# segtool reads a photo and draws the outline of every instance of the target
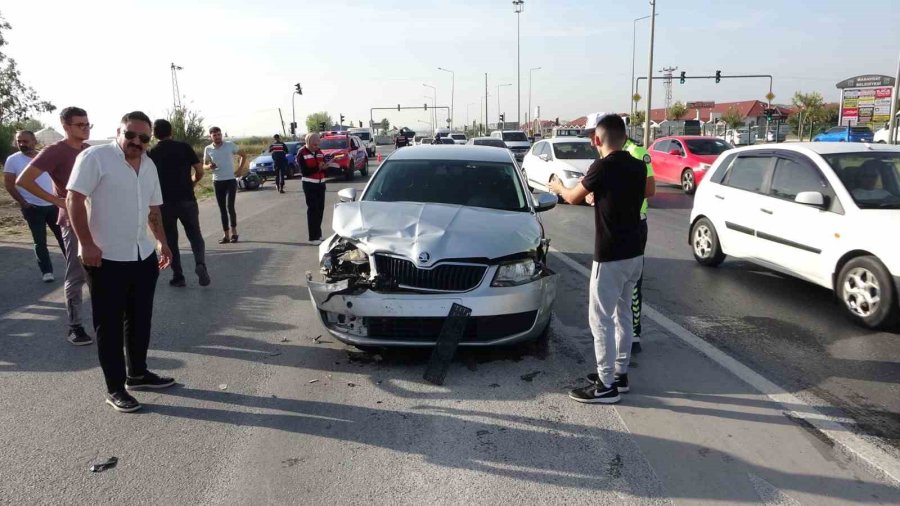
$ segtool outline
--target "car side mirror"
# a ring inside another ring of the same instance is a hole
[[[346,188],[341,190],[337,194],[340,202],[352,202],[356,200],[357,194],[357,188]]]
[[[545,162],[550,160],[549,154],[543,153],[539,155],[539,158]]]
[[[542,212],[547,211],[553,208],[558,204],[559,198],[554,194],[546,192],[539,192],[534,196],[535,204],[535,210],[538,212]]]
[[[825,208],[825,198],[822,193],[814,191],[799,192],[795,198],[795,202],[802,204],[820,208]]]

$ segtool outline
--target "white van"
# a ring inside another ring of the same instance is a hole
[[[518,162],[522,162],[527,151],[531,148],[531,144],[525,132],[518,130],[496,130],[491,133],[491,137],[501,139],[515,156],[515,157]]]
[[[374,136],[369,128],[349,128],[348,133],[359,138],[364,146],[369,157],[374,157],[376,154],[376,144]]]

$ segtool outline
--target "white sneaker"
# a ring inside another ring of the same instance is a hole
[[[47,283],[55,281],[55,278],[53,273],[46,273],[42,275],[42,280]]]
[[[311,241],[308,243],[315,246],[322,244],[323,240],[319,239]]]

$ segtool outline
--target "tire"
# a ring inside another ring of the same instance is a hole
[[[897,306],[897,293],[888,269],[875,256],[860,256],[850,260],[840,270],[835,287],[835,291],[847,315],[856,323],[871,329],[891,326],[900,319],[900,310]]]
[[[704,217],[697,220],[691,228],[690,238],[690,242],[695,260],[702,265],[712,267],[720,265],[724,260],[726,256],[723,252],[715,228],[709,219]]]
[[[355,172],[352,166],[352,164],[349,169],[345,173],[345,180],[348,181],[352,181],[354,178],[354,172]]]
[[[696,184],[695,175],[692,169],[687,168],[682,172],[681,179],[681,185],[683,190],[685,194],[690,195],[694,194],[696,190]]]
[[[368,173],[368,166],[369,160],[368,155],[365,159],[363,167],[360,170],[361,177],[366,177]]]

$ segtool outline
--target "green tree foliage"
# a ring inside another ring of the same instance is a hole
[[[381,128],[382,132],[387,132],[390,128],[390,123],[388,119],[387,118],[383,118],[380,123],[379,126]]]
[[[326,128],[334,124],[330,115],[325,110],[308,115],[306,119],[306,123],[307,131],[311,133],[314,132],[318,132],[322,131],[321,123],[323,122],[326,124]]]
[[[731,107],[722,115],[721,120],[730,128],[734,129],[745,125],[744,119],[740,113],[735,107]]]
[[[788,122],[796,133],[802,142],[805,133],[812,137],[811,128],[814,124],[818,123],[821,127],[828,118],[822,95],[817,92],[805,93],[797,91],[792,98],[792,103],[796,110],[795,114],[789,117]],[[838,120],[834,118],[834,124]]]
[[[646,120],[646,116],[645,111],[637,110],[631,117],[631,125],[635,126],[635,127],[639,126],[643,126]]]
[[[669,109],[667,119],[672,120],[679,120],[684,116],[687,111],[686,105],[680,101],[676,101]]]
[[[207,133],[204,124],[204,118],[196,111],[190,109],[185,106],[180,106],[169,112],[168,116],[168,120],[172,125],[172,135],[173,139],[185,142],[194,146],[202,144],[207,141]]]

